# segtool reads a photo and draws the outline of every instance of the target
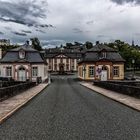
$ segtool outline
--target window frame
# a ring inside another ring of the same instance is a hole
[[[113,76],[115,77],[119,77],[119,66],[113,66]]]
[[[88,74],[90,78],[96,77],[95,76],[95,66],[89,66],[88,69],[89,74],[88,72]],[[92,71],[91,69],[92,67]],[[92,74],[91,75],[91,73],[92,73]]]
[[[6,77],[12,77],[12,66],[7,66],[6,69]],[[10,69],[9,70],[9,68],[10,68]]]
[[[58,63],[54,64],[54,71],[57,71],[57,64]]]
[[[26,54],[24,50],[20,50],[19,53],[19,58],[21,59],[25,59],[25,56]]]
[[[32,77],[38,77],[38,67],[37,66],[34,66],[32,67]],[[35,69],[35,68],[37,68]],[[35,70],[36,70],[36,71]]]
[[[66,64],[66,70],[69,71],[69,64]]]

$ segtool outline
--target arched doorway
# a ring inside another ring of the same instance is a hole
[[[101,81],[107,81],[108,79],[108,70],[107,66],[103,66],[102,68],[101,77]]]
[[[64,73],[64,64],[63,63],[59,65],[59,73],[62,74]]]
[[[18,81],[26,81],[26,77],[27,79],[26,75],[26,71],[24,67],[20,67],[18,70]]]

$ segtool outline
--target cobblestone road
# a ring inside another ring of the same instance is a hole
[[[54,82],[38,96],[24,107],[21,109],[5,122],[0,126],[0,140],[140,140],[140,113],[125,106],[109,99],[104,97],[103,96],[83,87],[71,79],[64,77],[60,77],[52,81]]]

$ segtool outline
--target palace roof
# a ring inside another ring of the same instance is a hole
[[[64,55],[70,58],[77,58],[77,59],[82,57],[82,53],[84,52],[77,49],[72,49],[58,48],[53,48],[51,49],[47,49],[45,52],[45,58],[53,58],[59,55]]]
[[[123,62],[125,61],[117,51],[105,45],[101,44],[98,44],[96,45],[91,49],[86,52],[85,52],[83,56],[79,62],[79,63],[86,62],[91,62],[104,61],[119,62]],[[105,57],[101,54],[103,53],[107,53],[104,55],[106,55]]]
[[[30,45],[26,44],[23,45],[15,49],[10,49],[12,50],[7,51],[3,58],[0,60],[1,63],[7,63],[12,62],[10,63],[22,62],[37,63],[44,63],[44,61],[39,52],[31,47]],[[25,58],[23,59],[19,58],[19,51],[21,50],[25,51]]]

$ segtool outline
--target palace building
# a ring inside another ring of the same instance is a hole
[[[98,41],[97,44],[91,49],[85,52],[83,56],[79,62],[78,65],[78,76],[80,79],[87,80],[99,80],[103,81],[112,80],[123,80],[124,78],[124,63],[125,61],[117,51],[113,49],[108,47],[108,46],[101,44],[100,45]]]
[[[1,55],[0,64],[0,76],[3,77],[8,77],[13,79],[16,81],[37,81],[37,78],[39,78],[42,82],[46,80],[48,77],[48,73],[47,64],[42,57],[38,51],[32,48],[32,46],[30,46],[28,42],[27,43],[15,49],[9,50],[6,53],[3,57]],[[1,52],[0,54],[2,54]]]
[[[78,61],[81,59],[82,55],[83,52],[76,47],[75,46],[73,47],[77,49],[73,49],[64,48],[60,47],[62,48],[57,48],[47,49],[45,52],[45,56],[44,56],[48,64],[48,71],[51,72],[65,73],[66,72],[77,72],[78,70]]]

